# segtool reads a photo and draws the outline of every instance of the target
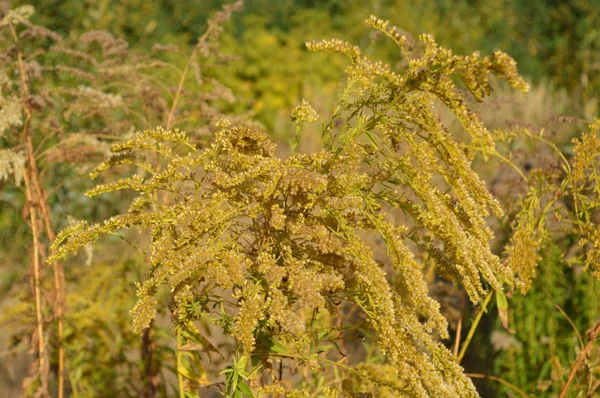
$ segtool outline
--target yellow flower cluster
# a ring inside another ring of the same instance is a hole
[[[235,337],[247,355],[261,347],[258,336],[275,336],[292,348],[297,358],[309,358],[311,346],[307,340],[312,324],[302,314],[334,311],[339,301],[349,301],[361,309],[380,349],[390,361],[384,376],[365,368],[364,374],[394,393],[422,397],[472,397],[478,394],[448,350],[434,336],[448,337],[446,319],[441,315],[439,303],[429,297],[423,271],[406,241],[411,240],[426,248],[445,275],[460,282],[476,303],[489,287],[501,291],[504,283],[514,284],[513,270],[492,253],[489,242],[493,235],[485,223],[490,209],[500,216],[503,212],[474,171],[456,139],[448,132],[432,109],[436,98],[452,110],[475,141],[493,151],[491,136],[467,107],[452,78],[457,75],[478,100],[490,92],[489,75],[494,74],[525,90],[510,57],[499,53],[480,61],[478,53],[464,58],[438,46],[429,35],[420,37],[425,49],[420,57],[408,52],[397,29],[372,16],[367,23],[394,39],[408,59],[408,70],[402,72],[363,56],[358,48],[337,39],[308,44],[309,50],[338,52],[350,57],[348,88],[324,132],[324,150],[309,154],[295,154],[284,160],[275,156],[275,146],[263,132],[222,120],[212,145],[201,150],[190,144],[184,133],[161,130],[146,131],[112,149],[120,154],[100,165],[93,175],[112,166],[141,165],[144,153],[158,154],[166,163],[162,169],[144,168],[150,177],[135,176],[97,187],[89,195],[128,187],[141,193],[129,213],[109,219],[104,225],[82,226],[63,234],[53,256],[56,260],[117,229],[133,226],[151,230],[150,257],[154,271],[139,288],[139,301],[132,312],[137,332],[147,326],[155,315],[155,295],[161,285],[167,283],[175,299],[174,318],[183,327],[192,320],[203,320],[214,311],[193,305],[217,289],[228,291],[235,302],[221,311],[218,323],[228,335]],[[386,242],[389,270],[376,261],[364,234],[377,235]],[[305,100],[293,111],[293,119],[313,121],[319,116]],[[390,207],[406,212],[406,225],[398,225],[390,220]],[[170,197],[170,206],[150,195],[159,192]]]

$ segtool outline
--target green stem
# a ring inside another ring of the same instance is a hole
[[[177,348],[176,353],[177,363],[176,365],[178,381],[179,391],[179,398],[185,398],[185,392],[183,376],[179,370],[182,365],[181,361],[182,357],[182,354],[180,349],[181,345],[181,332],[180,328],[177,328]]]
[[[493,296],[495,291],[492,290],[486,297],[481,305],[480,310],[477,314],[471,326],[466,339],[461,349],[457,359],[459,364],[461,362],[472,339],[480,321],[483,315],[486,311],[487,307]]]
[[[530,396],[525,392],[513,384],[501,378],[491,375],[482,374],[478,373],[465,373],[465,375],[471,378],[484,378],[496,381],[510,388],[520,394],[522,397],[527,398]]]

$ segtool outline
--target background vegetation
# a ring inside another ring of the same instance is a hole
[[[596,179],[597,130],[588,127],[598,115],[598,93],[600,89],[600,3],[596,1],[348,1],[257,0],[223,9],[223,1],[50,1],[1,3],[0,69],[0,250],[1,334],[0,389],[11,394],[93,396],[174,396],[182,384],[203,396],[244,394],[256,388],[255,360],[244,356],[223,334],[230,314],[223,307],[234,300],[226,294],[208,294],[192,303],[220,320],[196,319],[194,327],[178,324],[173,300],[167,292],[158,292],[159,309],[150,329],[136,335],[130,311],[137,302],[137,284],[146,281],[152,270],[144,250],[151,237],[127,232],[102,239],[65,263],[46,264],[56,232],[85,220],[91,224],[128,211],[133,193],[121,191],[89,199],[81,194],[95,185],[86,175],[111,154],[111,143],[129,141],[139,132],[161,126],[181,129],[198,148],[206,147],[223,127],[216,124],[225,114],[233,125],[263,130],[277,146],[276,155],[286,159],[291,153],[314,153],[322,149],[321,133],[328,121],[356,126],[356,119],[336,112],[336,105],[349,106],[344,72],[349,60],[332,54],[308,52],[304,42],[336,37],[360,46],[364,55],[390,64],[400,74],[408,68],[396,44],[381,31],[367,28],[363,22],[371,13],[392,21],[415,43],[421,33],[431,33],[439,44],[463,56],[479,50],[484,57],[499,49],[511,55],[531,87],[528,93],[518,93],[494,79],[494,94],[481,104],[467,93],[465,100],[492,134],[497,153],[468,140],[458,118],[438,101],[434,106],[441,121],[461,143],[474,168],[504,209],[504,217],[487,219],[495,234],[490,250],[513,268],[527,287],[507,288],[508,306],[491,294],[471,304],[461,280],[448,281],[421,231],[407,238],[426,279],[429,295],[439,302],[451,337],[442,341],[460,360],[481,396],[594,396],[600,392],[599,362],[595,342],[599,315],[597,250],[598,194]],[[274,380],[288,380],[269,393],[293,396],[335,396],[334,387],[348,396],[400,396],[390,380],[376,380],[374,374],[395,374],[364,325],[366,310],[347,301],[317,321],[316,337],[311,341],[316,352],[330,352],[331,366],[317,365],[271,335],[258,335],[259,350],[278,354],[262,368]],[[303,123],[300,136],[290,113],[305,98],[325,124]],[[386,243],[370,235],[363,237],[379,262],[387,254]],[[36,11],[10,15],[9,10],[30,3]],[[148,164],[165,166],[164,159],[151,154]],[[109,171],[107,182],[126,175]],[[508,264],[518,257],[527,264]],[[340,365],[360,369],[357,374]],[[293,355],[297,362],[280,360]]]

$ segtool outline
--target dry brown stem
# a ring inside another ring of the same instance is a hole
[[[587,356],[589,352],[592,348],[597,338],[600,333],[600,321],[598,321],[592,330],[588,335],[588,342],[583,349],[580,354],[572,368],[567,381],[563,387],[560,393],[559,398],[564,398],[575,376],[583,361]]]
[[[30,108],[25,101],[25,121],[21,136],[22,141],[26,149],[27,157],[26,169],[23,174],[26,188],[26,197],[27,201],[25,205],[28,209],[33,238],[33,264],[34,286],[38,340],[39,371],[43,394],[48,395],[48,385],[49,369],[44,337],[41,295],[40,265],[40,255],[41,247],[40,236],[41,232],[38,228],[38,222],[42,220],[48,240],[53,241],[55,236],[50,219],[50,211],[47,201],[47,195],[40,181],[40,175],[35,156],[35,149],[30,129],[32,112]],[[64,305],[64,275],[62,264],[57,262],[53,266],[55,290],[55,310],[58,326],[58,398],[64,398],[64,354],[63,339],[64,327],[63,323]],[[19,42],[15,28],[11,24],[10,28],[12,37],[18,50],[17,55],[23,98],[26,102],[30,95],[29,88],[26,79],[27,75],[22,53],[18,46]]]

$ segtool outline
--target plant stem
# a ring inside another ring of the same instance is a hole
[[[183,376],[179,370],[182,365],[181,361],[182,359],[182,355],[180,350],[181,344],[181,331],[179,327],[177,329],[177,348],[176,361],[177,359],[176,367],[178,380],[179,390],[179,398],[185,398],[185,390]]]
[[[30,222],[32,230],[33,240],[33,284],[35,300],[36,317],[38,341],[38,350],[39,372],[43,390],[44,389],[47,393],[48,376],[46,373],[46,363],[45,359],[46,353],[44,341],[43,321],[40,282],[40,248],[37,213],[36,207],[29,204],[29,210]],[[23,174],[26,188],[26,198],[28,203],[33,203],[31,184],[27,169]]]
[[[57,344],[58,354],[58,398],[64,398],[64,321],[65,289],[64,270],[61,262],[55,262],[52,267],[53,269],[55,296],[55,312],[57,320],[58,332],[58,340]],[[27,146],[29,149],[29,163],[31,171],[31,181],[35,191],[37,200],[33,205],[39,207],[41,214],[40,216],[43,221],[47,238],[50,242],[54,241],[56,236],[52,227],[50,217],[50,211],[47,200],[48,196],[38,178],[40,174],[37,165],[34,155],[34,147],[30,134],[27,138]]]
[[[152,398],[156,396],[158,378],[155,366],[155,346],[152,334],[153,326],[153,322],[151,322],[148,328],[144,332],[142,338],[142,360],[144,363],[144,373],[145,387],[142,396],[145,398]]]
[[[571,369],[568,379],[566,383],[563,387],[560,393],[559,398],[564,398],[583,360],[587,355],[592,348],[597,338],[600,333],[600,321],[598,321],[595,326],[593,330],[588,334],[588,342],[581,352],[575,363]]]
[[[487,306],[491,300],[494,294],[494,291],[490,291],[484,300],[473,322],[463,345],[461,349],[457,359],[459,364],[461,362],[472,339],[484,312],[486,312]]]
[[[49,368],[47,364],[47,353],[44,338],[41,295],[40,266],[40,232],[38,228],[38,207],[40,208],[42,218],[49,226],[49,219],[47,205],[44,200],[38,180],[39,173],[35,159],[35,152],[31,135],[30,128],[32,113],[25,100],[30,97],[29,89],[26,78],[27,74],[23,59],[23,55],[19,47],[19,40],[15,27],[9,23],[10,32],[17,49],[17,59],[22,93],[23,107],[25,114],[25,119],[21,136],[21,140],[26,149],[27,161],[23,175],[26,189],[26,203],[29,213],[33,239],[33,258],[34,290],[36,309],[36,318],[38,338],[39,371],[42,388],[42,394],[48,395],[48,378]],[[62,373],[59,373],[59,398],[63,398],[63,380]],[[62,356],[59,355],[59,367],[62,371],[63,365]],[[59,331],[62,332],[62,326],[59,320]],[[62,344],[59,348],[59,353],[62,354]]]
[[[461,304],[460,317],[457,324],[457,328],[455,338],[455,342],[453,350],[453,353],[454,357],[458,357],[458,353],[459,349],[462,330],[463,318],[464,317],[465,301],[466,301],[464,292],[465,291],[461,292]]]
[[[194,60],[201,45],[203,45],[213,30],[215,29],[216,25],[210,22],[208,28],[206,31],[199,39],[193,51],[188,60],[180,77],[180,81],[179,81],[170,111],[167,118],[166,125],[166,129],[170,130],[172,126],[175,113],[177,108],[177,104],[179,99],[191,64]]]
[[[529,396],[528,394],[513,384],[501,378],[491,375],[482,374],[478,373],[465,373],[466,376],[473,378],[483,378],[493,380],[498,382],[512,389],[518,393],[522,396],[526,398],[530,397]]]

